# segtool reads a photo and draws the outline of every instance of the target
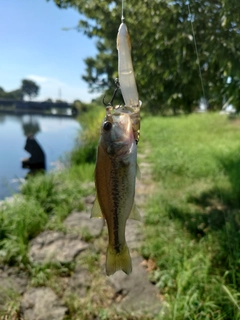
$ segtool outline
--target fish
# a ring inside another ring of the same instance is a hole
[[[139,212],[134,200],[135,194],[135,181],[138,174],[137,157],[137,147],[135,139],[132,121],[130,113],[125,111],[121,108],[108,111],[102,124],[100,139],[98,146],[95,173],[96,198],[92,210],[92,217],[102,217],[107,221],[108,235],[108,245],[106,259],[106,273],[108,276],[113,274],[120,269],[127,274],[132,273],[132,264],[125,236],[126,223],[128,218],[139,220],[141,219]]]

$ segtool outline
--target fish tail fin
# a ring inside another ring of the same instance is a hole
[[[125,272],[126,274],[130,274],[132,271],[132,263],[128,247],[126,244],[123,249],[119,252],[118,252],[109,246],[107,250],[106,268],[106,272],[108,276],[114,274],[116,271],[121,270]]]

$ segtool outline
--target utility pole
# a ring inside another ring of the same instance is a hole
[[[62,95],[62,91],[60,87],[59,89],[58,96],[59,96],[59,100],[61,100]]]

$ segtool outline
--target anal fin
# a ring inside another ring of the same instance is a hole
[[[134,201],[132,208],[131,213],[130,211],[129,219],[132,219],[140,221],[142,220],[139,209],[138,208],[136,205],[136,204]]]

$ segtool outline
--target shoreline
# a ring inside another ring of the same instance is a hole
[[[27,181],[26,177],[28,172],[31,171],[28,169],[27,168],[25,177],[21,177],[14,179],[10,180],[10,183],[18,183],[18,192],[16,189],[12,194],[8,195],[7,195],[3,198],[0,197],[0,208],[5,201],[8,202],[14,199],[16,196],[21,195],[21,191],[19,187],[19,186]],[[45,170],[45,174],[56,174],[68,168],[67,167],[62,161],[58,159],[51,164],[55,166],[50,170]]]
[[[52,117],[67,118],[74,118],[76,117],[72,114],[65,114],[55,113],[57,114],[51,113],[47,113],[42,111],[42,112],[38,110],[28,109],[8,109],[1,109],[0,107],[0,114],[15,115],[36,115]]]

